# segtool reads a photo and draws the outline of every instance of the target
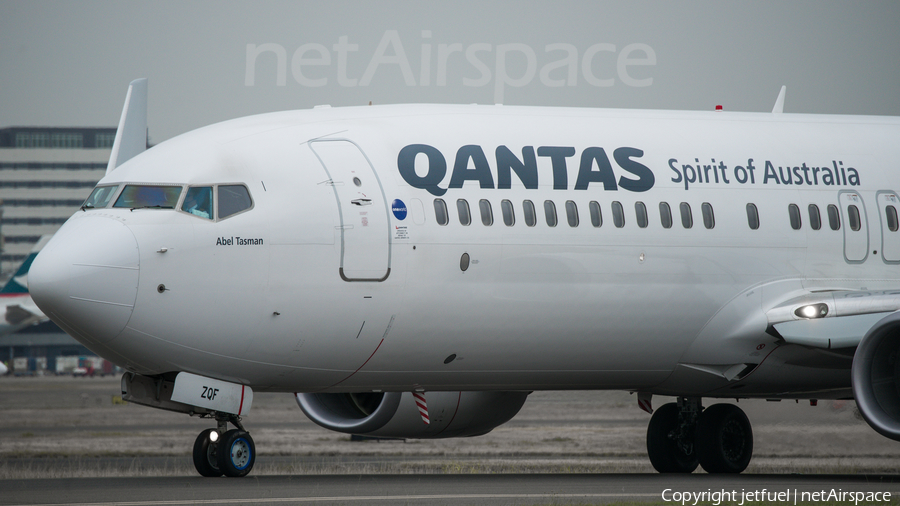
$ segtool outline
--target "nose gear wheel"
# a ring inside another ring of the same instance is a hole
[[[231,415],[216,413],[217,429],[207,429],[201,432],[195,441],[192,455],[195,468],[200,475],[207,477],[217,477],[223,475],[229,477],[244,477],[252,470],[256,455],[255,444],[251,436],[242,426],[238,417]],[[226,430],[228,421],[236,426],[236,429]]]

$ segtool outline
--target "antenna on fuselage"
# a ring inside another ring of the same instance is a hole
[[[108,174],[123,163],[146,150],[147,140],[147,77],[131,81],[127,92],[106,172]]]
[[[784,102],[786,90],[786,85],[783,85],[781,88],[772,111],[772,113],[783,113],[784,106]]]

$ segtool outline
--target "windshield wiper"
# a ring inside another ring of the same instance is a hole
[[[165,209],[174,209],[174,207],[170,206],[165,206],[157,204],[158,205],[150,205],[140,206],[134,207],[129,210],[132,211],[132,212],[137,209],[146,209],[150,208]]]
[[[94,208],[95,206],[89,203],[86,203],[82,205],[80,209],[84,212],[86,209],[87,208]]]

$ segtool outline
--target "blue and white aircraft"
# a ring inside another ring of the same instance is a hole
[[[0,303],[2,303],[2,319],[0,319],[0,337],[13,333],[26,327],[44,322],[49,320],[41,311],[33,301],[28,290],[28,273],[31,266],[38,253],[50,239],[51,235],[41,236],[28,255],[13,275],[0,290]],[[0,375],[5,374],[5,369],[0,369]]]
[[[259,115],[215,124],[171,139],[145,151],[146,80],[138,80],[129,89],[107,174],[34,261],[29,279],[34,300],[50,318],[91,350],[125,368],[123,395],[131,402],[211,418],[217,425],[199,434],[193,452],[195,467],[203,476],[244,476],[251,470],[257,451],[241,420],[257,391],[292,392],[304,413],[324,428],[346,433],[403,438],[439,438],[481,435],[513,418],[533,390],[630,390],[648,412],[653,394],[678,398],[654,410],[647,433],[648,458],[659,472],[742,472],[750,461],[754,439],[748,417],[732,404],[702,404],[707,399],[855,399],[868,424],[886,437],[900,441],[900,234],[898,230],[900,118],[783,114],[783,90],[772,113],[646,111],[462,105],[406,105],[328,108]]]

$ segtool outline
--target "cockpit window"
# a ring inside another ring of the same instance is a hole
[[[252,207],[252,201],[246,187],[242,185],[218,185],[218,218],[223,219]]]
[[[118,184],[113,186],[99,186],[94,189],[82,206],[82,210],[93,208],[105,208],[108,204],[111,198],[118,188]]]
[[[151,208],[174,209],[177,203],[182,190],[181,186],[156,186],[134,185],[126,185],[113,207],[122,208]]]
[[[212,204],[213,198],[213,194],[212,187],[192,187],[188,189],[181,209],[186,212],[202,218],[209,219],[213,219],[213,208]]]

